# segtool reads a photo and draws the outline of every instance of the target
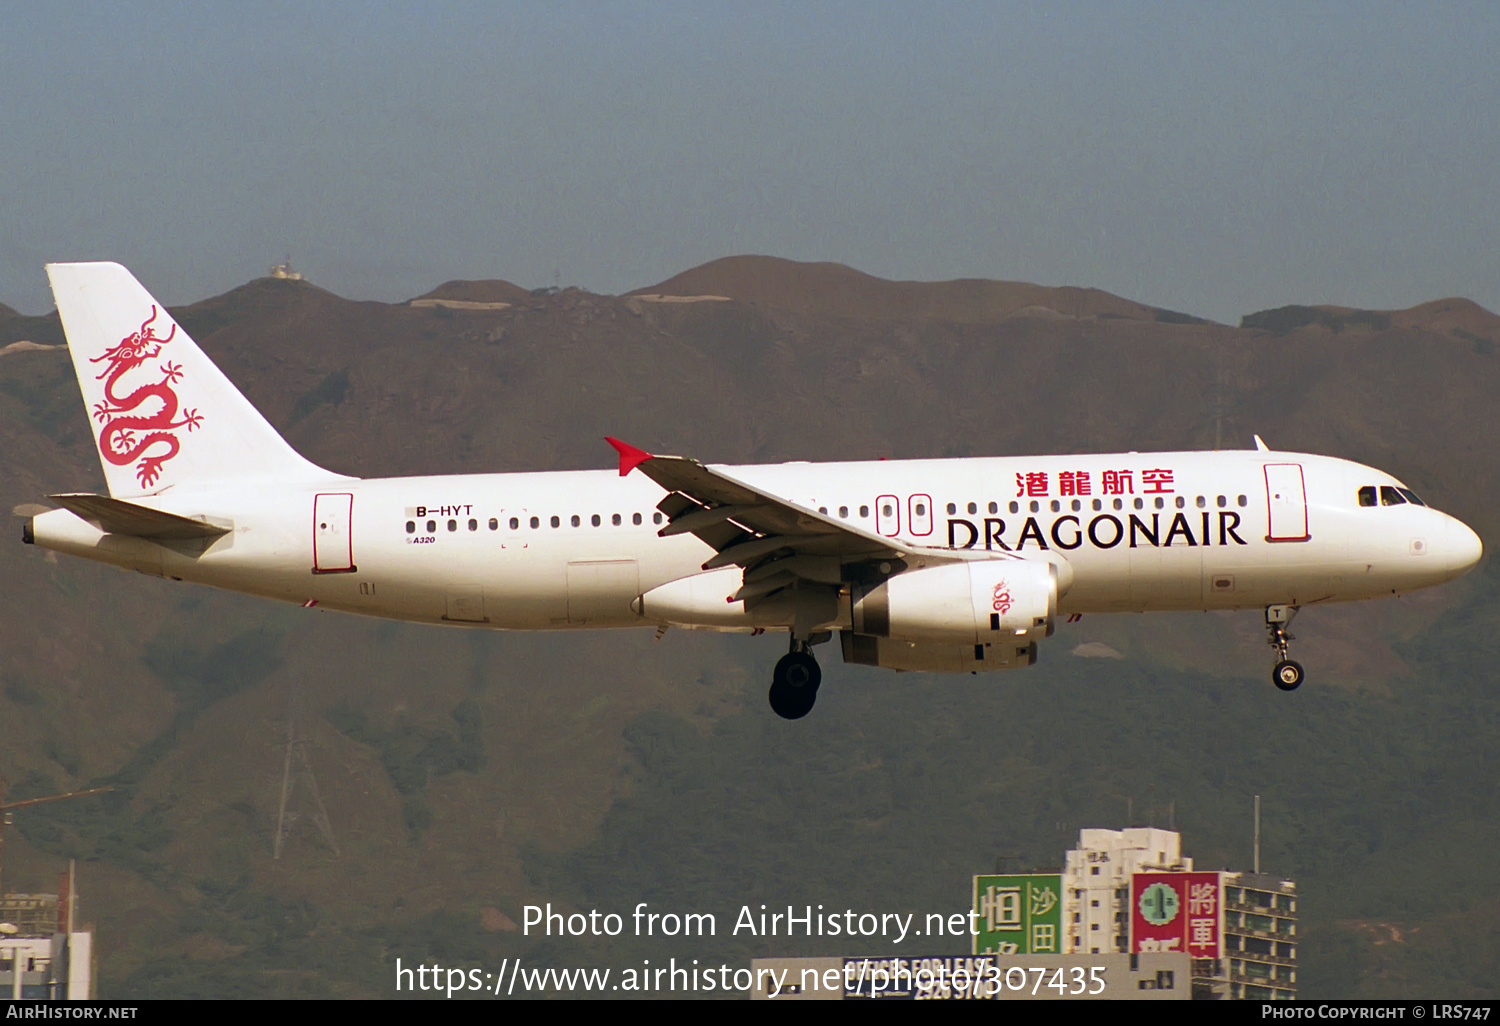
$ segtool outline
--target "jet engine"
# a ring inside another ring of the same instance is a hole
[[[961,562],[900,573],[877,584],[854,587],[851,594],[851,626],[854,634],[919,644],[976,645],[999,643],[1023,645],[1052,633],[1059,592],[1057,566],[1045,561],[1006,559]]]

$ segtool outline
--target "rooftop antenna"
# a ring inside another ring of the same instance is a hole
[[[1260,823],[1261,799],[1259,795],[1255,795],[1254,804],[1254,833],[1253,870],[1254,874],[1259,875],[1261,871],[1260,866]]]
[[[301,815],[299,810],[288,811],[289,798],[299,783],[309,795],[313,806],[311,819],[336,857],[340,854],[315,778],[307,753],[308,737],[298,735],[297,722],[300,702],[297,683],[293,683],[289,703],[284,768],[276,830],[273,846],[273,859],[279,860],[286,839],[292,827]]]
[[[1223,347],[1221,343],[1217,348],[1216,382],[1213,394],[1214,398],[1215,436],[1214,451],[1222,450],[1222,423],[1226,386],[1226,382]]]

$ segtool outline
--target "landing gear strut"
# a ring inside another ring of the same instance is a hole
[[[773,681],[769,691],[769,702],[774,712],[784,719],[798,719],[807,715],[814,706],[821,681],[821,670],[807,641],[793,638],[789,652],[778,661],[773,674]]]
[[[1273,669],[1272,680],[1277,688],[1284,691],[1296,690],[1302,683],[1304,674],[1303,667],[1297,662],[1288,658],[1289,642],[1295,639],[1287,630],[1298,610],[1297,606],[1283,605],[1266,606],[1265,616],[1268,633],[1268,643],[1277,651],[1278,661]]]

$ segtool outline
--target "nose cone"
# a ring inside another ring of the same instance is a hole
[[[1450,578],[1457,577],[1467,572],[1477,564],[1483,555],[1483,545],[1476,533],[1465,524],[1455,518],[1449,517],[1444,534],[1443,560]]]

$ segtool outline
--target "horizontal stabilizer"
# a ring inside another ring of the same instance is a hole
[[[48,498],[107,533],[151,539],[178,540],[212,538],[228,533],[229,528],[97,494],[58,494]]]

